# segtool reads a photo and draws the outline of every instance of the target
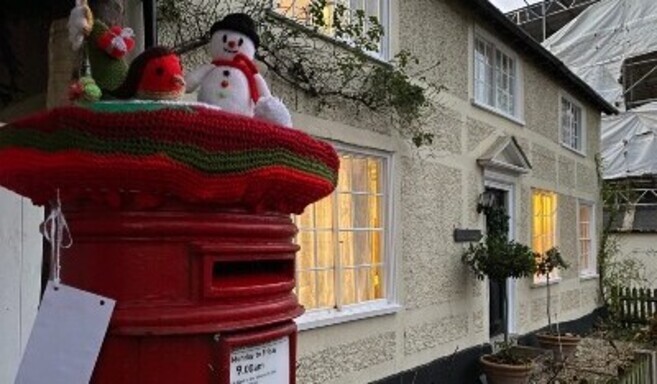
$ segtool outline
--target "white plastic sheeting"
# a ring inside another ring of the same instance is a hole
[[[623,61],[628,58],[657,50],[657,0],[604,0],[591,6],[549,38],[542,44],[609,102],[613,105],[623,105],[623,87],[619,82]]]
[[[657,174],[657,103],[651,103],[615,116],[608,116],[602,119],[602,145],[603,173],[605,179],[613,179],[651,174]]]
[[[657,0],[604,0],[592,5],[542,44],[561,60],[611,104],[619,106],[623,111],[623,87],[620,82],[623,60],[642,54],[657,51]],[[651,103],[616,116],[602,117],[602,153],[604,178],[611,179],[652,174],[657,174],[657,103]]]

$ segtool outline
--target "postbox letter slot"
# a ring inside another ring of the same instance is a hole
[[[213,296],[244,296],[259,295],[263,293],[273,293],[279,290],[288,292],[294,285],[294,260],[261,260],[237,261],[215,260],[212,264],[211,279],[209,293]]]

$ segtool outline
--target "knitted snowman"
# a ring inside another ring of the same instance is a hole
[[[226,111],[251,117],[255,117],[288,127],[292,126],[291,118],[288,110],[281,101],[273,97],[263,77],[259,74],[254,62],[255,53],[259,43],[259,38],[256,32],[254,22],[247,14],[235,13],[226,16],[211,27],[209,49],[212,59],[212,63],[203,65],[186,75],[185,79],[187,92],[193,92],[200,86],[198,94],[198,101],[203,102],[217,106]]]

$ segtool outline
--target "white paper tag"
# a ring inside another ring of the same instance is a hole
[[[61,284],[55,287],[51,280],[47,286],[16,377],[15,384],[83,384],[89,382],[115,305],[114,300],[83,291]]]
[[[230,384],[282,384],[289,383],[290,372],[289,345],[289,338],[285,337],[271,342],[259,345],[236,349],[231,353],[230,370]]]

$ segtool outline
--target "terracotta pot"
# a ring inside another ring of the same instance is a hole
[[[534,362],[521,365],[502,364],[494,362],[489,359],[492,355],[485,355],[480,358],[482,368],[487,377],[488,383],[493,384],[527,384],[534,368]]]
[[[538,333],[535,335],[542,348],[553,351],[554,360],[561,361],[573,354],[581,340],[580,336],[568,335],[560,335],[560,336],[543,333]]]

